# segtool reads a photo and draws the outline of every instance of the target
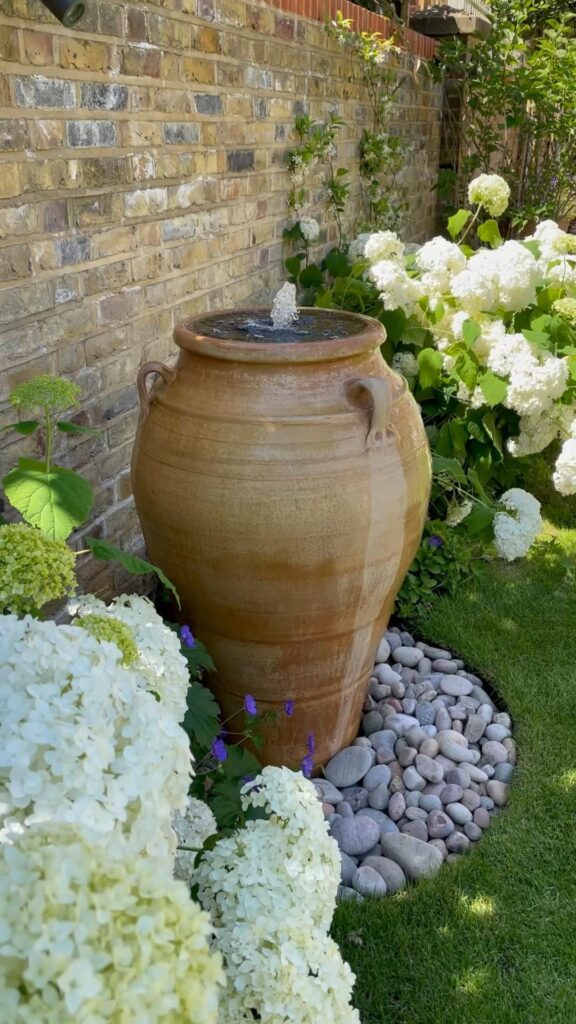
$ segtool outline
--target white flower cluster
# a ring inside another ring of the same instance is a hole
[[[296,299],[296,286],[286,281],[275,295],[273,300],[271,312],[271,319],[275,329],[283,329],[288,328],[299,319],[299,314]]]
[[[495,174],[481,174],[471,181],[468,188],[468,197],[470,204],[481,204],[492,217],[499,217],[507,209],[510,196],[510,188],[506,181],[500,176]]]
[[[453,277],[450,283],[450,291],[463,309],[471,313],[480,312],[492,312],[499,309],[509,312],[520,310],[536,301],[536,286],[542,283],[542,271],[536,258],[521,242],[508,241],[494,251],[481,249],[470,257],[465,268]]]
[[[570,437],[564,443],[555,465],[555,470],[553,476],[554,487],[561,493],[565,495],[569,495],[576,494],[576,437]]]
[[[174,873],[176,878],[181,879],[191,884],[196,851],[200,851],[207,838],[217,832],[217,823],[211,810],[207,804],[198,799],[189,798],[184,814],[176,813],[173,818],[172,825],[177,837],[178,845],[176,852]]]
[[[116,598],[108,605],[92,595],[84,596],[70,601],[68,607],[71,614],[77,616],[93,615],[110,617],[119,620],[129,627],[137,647],[139,656],[138,662],[132,666],[142,678],[147,689],[159,698],[163,710],[169,711],[178,723],[182,721],[186,712],[186,697],[190,681],[186,659],[182,655],[177,634],[166,626],[150,601],[145,597],[124,594]]]
[[[95,846],[69,826],[39,825],[0,843],[0,1003],[3,1024],[216,1024],[218,1013],[218,991],[224,981],[220,957],[210,949],[211,928],[208,915],[190,900],[186,885],[157,870],[155,863],[140,857],[116,859],[100,846]]]
[[[268,767],[243,790],[243,805],[264,808],[271,817],[252,821],[231,836],[220,840],[205,856],[196,873],[202,905],[211,911],[216,928],[216,943],[228,968],[228,987],[219,1024],[240,1024],[258,1019],[263,1024],[318,1024],[319,1020],[337,1024],[359,1024],[358,1014],[349,1004],[354,977],[327,933],[333,912],[340,870],[338,849],[330,836],[311,782],[285,768]]]
[[[303,217],[298,222],[298,226],[303,239],[309,244],[313,243],[319,238],[320,228],[316,219],[308,217]]]
[[[438,236],[421,246],[416,254],[416,265],[421,272],[420,282],[425,293],[429,296],[440,296],[450,290],[450,283],[453,277],[465,269],[467,261],[459,246]]]
[[[542,529],[543,524],[540,512],[540,504],[534,496],[519,488],[512,488],[503,494],[500,500],[506,511],[497,512],[494,518],[494,527],[495,545],[500,556],[509,561],[523,557],[527,552]]]
[[[405,248],[403,243],[395,232],[389,230],[385,230],[369,234],[366,238],[363,249],[363,255],[369,262],[373,263],[379,260],[390,260],[401,263],[404,255]]]
[[[364,251],[366,243],[370,237],[370,232],[365,232],[360,234],[349,244],[348,253],[349,260],[353,263],[359,261],[364,258]]]
[[[85,831],[92,842],[105,844],[112,853],[136,855],[143,853],[172,861],[176,840],[170,824],[174,812],[185,808],[191,776],[191,760],[188,738],[170,713],[143,686],[138,673],[120,664],[121,654],[116,644],[96,640],[84,629],[10,615],[0,618],[0,819],[30,825],[46,820],[59,823],[73,823]]]
[[[369,276],[379,291],[381,300],[386,310],[402,309],[409,315],[413,313],[416,304],[423,294],[419,281],[410,277],[402,265],[392,260],[380,260],[371,266],[368,272]]]
[[[531,238],[537,242],[541,253],[539,264],[542,273],[547,279],[549,283],[564,287],[574,288],[576,284],[576,236],[564,232],[553,220],[546,220],[539,224]]]

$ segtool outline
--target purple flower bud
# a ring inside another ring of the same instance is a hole
[[[287,700],[284,704],[284,708],[285,714],[289,717],[293,715],[294,711],[294,700]]]
[[[180,630],[180,635],[182,642],[188,647],[193,649],[196,645],[196,641],[188,625],[183,625]]]
[[[258,712],[256,703],[253,697],[249,694],[247,694],[244,699],[244,703],[243,707],[247,714],[251,716],[256,716]]]
[[[311,778],[312,772],[314,766],[314,762],[312,754],[307,754],[302,760],[300,767],[303,774],[306,778]]]
[[[431,535],[428,539],[429,546],[433,548],[440,548],[444,543],[443,539],[437,535]]]
[[[315,751],[315,735],[312,731],[307,738],[307,749],[310,754],[313,754]]]
[[[218,761],[222,762],[226,760],[228,756],[228,751],[221,737],[218,737],[212,741],[211,747],[211,751],[213,755]]]

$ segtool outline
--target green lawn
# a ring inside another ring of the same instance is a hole
[[[357,976],[355,999],[364,1024],[568,1024],[576,1023],[576,529],[559,529],[548,524],[548,533],[557,532],[557,540],[539,545],[533,556],[513,566],[496,565],[484,579],[454,599],[441,599],[417,629],[419,637],[447,646],[466,660],[468,666],[493,683],[513,716],[520,756],[508,808],[499,815],[480,844],[455,866],[445,866],[437,876],[395,897],[339,906],[332,931]]]

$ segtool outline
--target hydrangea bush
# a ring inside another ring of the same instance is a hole
[[[285,768],[267,767],[242,789],[244,807],[267,814],[219,841],[204,856],[196,872],[200,902],[211,913],[216,929],[215,945],[223,954],[228,983],[219,1024],[236,1024],[258,1020],[266,1024],[315,1024],[322,1019],[335,1024],[359,1024],[358,1014],[349,1004],[354,977],[328,934],[340,876],[340,859],[311,782]]]
[[[384,357],[405,377],[421,408],[434,456],[434,482],[430,515],[465,533],[487,553],[491,547],[508,561],[524,555],[542,527],[538,502],[530,495],[520,496],[528,458],[556,442],[559,446],[552,481],[561,494],[576,494],[576,239],[550,220],[538,224],[530,238],[503,241],[496,218],[506,211],[511,189],[499,175],[483,174],[471,181],[468,194],[471,209],[461,209],[448,221],[448,237],[437,236],[421,246],[405,245],[393,231],[380,231],[358,236],[344,251],[330,253],[317,268],[321,279],[311,288],[299,279],[302,302],[329,308],[345,308],[378,317],[387,329]]]

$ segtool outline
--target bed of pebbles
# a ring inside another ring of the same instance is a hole
[[[340,899],[393,894],[411,882],[438,872],[444,861],[453,862],[474,847],[506,801],[517,755],[508,713],[499,711],[479,679],[452,653],[415,640],[408,632],[391,627],[379,645],[358,738],[326,763],[324,777],[313,780],[332,834],[339,847],[342,861]]]

